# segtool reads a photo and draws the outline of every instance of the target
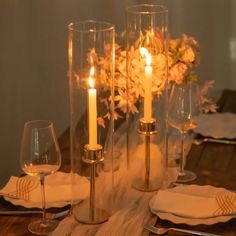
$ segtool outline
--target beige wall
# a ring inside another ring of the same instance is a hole
[[[69,22],[85,19],[95,19],[109,21],[116,24],[119,31],[123,29],[125,18],[125,6],[144,1],[126,0],[44,0],[37,1],[27,0],[0,0],[0,99],[0,111],[1,115],[0,122],[0,183],[4,182],[9,176],[20,172],[18,163],[20,140],[23,125],[25,121],[33,119],[48,119],[54,121],[58,136],[69,126],[69,107],[67,81],[67,26]],[[162,0],[169,6],[169,20],[170,30],[173,37],[186,33],[192,35],[199,41],[201,48],[201,65],[199,69],[200,79],[216,79],[216,89],[229,88],[236,88],[235,76],[236,48],[236,20],[235,16],[236,6],[235,0]],[[155,0],[151,2],[160,3]]]
[[[230,29],[230,16],[234,11],[236,14],[236,8],[231,8],[230,5],[234,0],[169,0],[167,5],[170,5],[170,30],[173,36],[179,36],[183,33],[189,34],[196,38],[200,45],[200,65],[198,69],[198,72],[200,80],[215,80],[216,82],[215,87],[217,90],[234,86],[234,81],[230,74],[230,61],[229,52],[230,34],[232,29]]]
[[[20,173],[19,164],[19,153],[21,133],[24,122],[33,119],[48,119],[54,122],[57,134],[59,135],[69,126],[69,109],[67,75],[67,26],[70,22],[75,21],[89,19],[95,19],[109,21],[115,24],[121,29],[124,24],[125,6],[134,4],[135,0],[122,0],[118,1],[102,0],[42,0],[38,1],[26,0],[0,0],[0,99],[0,167],[0,184],[4,182],[10,175]]]
[[[232,0],[230,2],[230,34],[229,38],[230,48],[230,77],[233,82],[233,88],[236,88],[236,1]]]

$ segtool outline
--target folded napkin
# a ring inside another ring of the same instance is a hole
[[[72,197],[75,200],[80,200],[84,199],[88,196],[89,192],[89,181],[84,177],[75,174],[59,172],[56,172],[52,174],[45,177],[45,194],[46,202],[50,202],[71,201]],[[26,176],[22,177],[18,177],[12,176],[4,188],[0,190],[1,194],[8,196],[15,196],[28,201],[35,203],[39,203],[42,201],[41,192],[41,187],[39,183],[39,178],[37,177]],[[72,192],[72,182],[76,186]]]
[[[156,212],[164,212],[169,213],[183,217],[194,218],[205,218],[214,217],[222,215],[231,215],[236,214],[236,194],[231,192],[219,194],[215,196],[208,196],[210,197],[195,195],[191,195],[185,192],[185,193],[176,192],[168,190],[159,190],[157,194],[151,201],[150,204],[151,209]]]
[[[230,113],[215,113],[211,114],[203,114],[201,115],[199,124],[194,130],[195,132],[200,134],[204,136],[210,136],[214,138],[225,138],[232,139],[236,138],[236,125],[235,127],[236,119],[236,114]]]

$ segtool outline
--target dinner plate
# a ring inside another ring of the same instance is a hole
[[[152,213],[158,216],[159,218],[170,221],[177,224],[181,224],[182,223],[190,225],[200,225],[198,224],[210,225],[215,224],[221,222],[226,222],[230,220],[231,219],[236,217],[236,215],[226,216],[220,216],[205,218],[187,218],[169,213],[155,211],[153,206],[155,198],[155,196],[150,200],[149,205]],[[188,186],[179,186],[168,190],[171,191],[185,194],[194,195],[208,197],[213,197],[219,194],[231,193],[230,192],[230,191],[223,188],[218,188],[208,185],[203,186],[195,185],[190,185]]]
[[[204,136],[207,136],[219,139],[222,138],[232,139],[236,138],[236,114],[230,113],[214,113],[212,114],[205,114],[201,115],[200,121],[198,126],[194,129],[195,132]]]
[[[42,208],[42,203],[40,202],[32,202],[21,199],[15,199],[8,197],[4,196],[4,198],[5,200],[10,202],[14,205],[18,206],[22,206],[26,208]],[[72,202],[68,201],[64,201],[66,202],[60,201],[62,202],[46,202],[46,208],[57,207],[63,207],[70,204]]]
[[[54,207],[62,207],[70,204],[72,199],[78,202],[83,200],[87,198],[89,194],[89,182],[86,177],[81,176],[77,174],[66,173],[62,172],[56,172],[52,174],[45,177],[45,184],[46,206],[47,208]],[[15,176],[11,176],[11,177],[5,186],[0,190],[5,200],[10,202],[15,205],[23,206],[27,208],[41,208],[42,206],[41,189],[38,178],[30,176],[25,176],[20,178]],[[11,197],[8,195],[17,191],[17,188],[21,187],[23,189],[21,192],[26,188],[22,186],[24,182],[23,183],[24,179],[29,179],[26,181],[32,181],[29,183],[34,183],[34,188],[30,190],[28,198],[19,198]],[[72,192],[72,185],[75,186]],[[22,185],[20,185],[20,180],[21,182]]]

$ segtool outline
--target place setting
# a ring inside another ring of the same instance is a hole
[[[212,142],[226,144],[230,144],[235,145],[236,143],[234,139],[236,139],[236,133],[235,126],[236,118],[235,114],[228,112],[224,113],[219,113],[205,114],[201,115],[199,124],[194,130],[195,133],[200,135],[203,137],[198,139],[194,140],[194,144],[199,145],[205,142]]]
[[[21,177],[12,176],[8,182],[5,187],[0,190],[0,195],[4,196],[4,199],[10,202],[15,205],[23,206],[26,208],[31,208],[35,207],[40,208],[42,204],[41,201],[41,191],[39,182],[37,177],[31,177],[27,176]],[[46,177],[45,191],[47,192],[47,200],[46,198],[48,208],[55,207],[63,207],[70,204],[71,198],[71,177],[70,173],[56,172]],[[76,175],[76,179],[83,190],[78,195],[78,201],[83,199],[87,197],[89,191],[88,184],[88,180],[85,178]]]
[[[160,219],[172,223],[165,226],[154,227],[149,224],[144,224],[145,229],[155,234],[164,234],[170,231],[175,231],[188,234],[203,235],[220,235],[200,231],[195,228],[199,225],[206,225],[210,226],[215,224],[229,221],[236,217],[235,192],[221,187],[215,187],[211,185],[203,185],[191,184],[197,182],[198,177],[195,173],[185,169],[186,158],[189,158],[185,151],[189,152],[192,145],[201,145],[202,143],[211,142],[218,144],[228,144],[235,145],[234,139],[236,134],[234,130],[236,122],[234,113],[223,113],[201,114],[201,103],[195,99],[198,98],[196,88],[187,88],[185,89],[180,86],[171,91],[169,101],[169,125],[180,131],[179,135],[174,134],[174,140],[170,138],[170,151],[171,155],[178,155],[178,163],[175,163],[178,169],[178,174],[171,188],[163,189],[159,189],[155,195],[150,200],[149,205],[151,212]],[[184,146],[184,139],[189,143]],[[176,144],[177,138],[182,140]],[[192,227],[183,227],[184,224]],[[191,130],[190,134],[186,133]]]
[[[36,234],[47,234],[51,232],[56,228],[58,223],[57,218],[64,217],[70,213],[69,206],[71,203],[72,194],[71,189],[71,178],[75,179],[79,187],[76,193],[77,201],[81,201],[87,197],[89,193],[89,181],[84,177],[75,175],[73,176],[69,173],[65,173],[58,171],[61,165],[61,153],[57,142],[52,122],[43,120],[35,120],[25,123],[22,136],[20,159],[20,164],[22,169],[27,175],[20,177],[12,176],[4,187],[0,191],[0,195],[7,201],[16,206],[21,206],[23,210],[5,210],[0,213],[0,215],[16,215],[41,214],[43,218],[35,222],[30,223],[28,227],[29,231]],[[53,213],[47,213],[45,208],[57,208],[61,209],[67,206],[67,208]]]

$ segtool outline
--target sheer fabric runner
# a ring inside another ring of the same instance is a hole
[[[134,189],[131,186],[127,171],[122,164],[119,170],[115,172],[115,178],[116,182],[115,186],[114,207],[114,212],[107,222],[99,225],[87,225],[79,223],[72,216],[68,217],[61,221],[57,229],[52,234],[52,236],[95,236],[120,236],[118,235],[126,236],[135,235],[139,236],[148,235],[147,231],[143,229],[143,225],[148,222],[154,224],[156,220],[156,216],[151,213],[149,207],[149,202],[151,198],[156,192],[141,192]],[[175,181],[177,177],[177,169],[169,168],[168,171],[168,178],[165,180],[162,188],[164,189],[169,187],[171,183]],[[99,182],[96,183],[98,188],[104,189],[103,196],[99,196],[103,199],[104,204],[111,201],[106,201],[110,196],[106,192],[105,188],[107,179],[105,173],[102,179],[101,177]],[[115,147],[123,153],[124,153],[124,138],[121,138],[119,143]],[[189,137],[186,143],[186,151],[189,151],[192,143],[192,137]]]

